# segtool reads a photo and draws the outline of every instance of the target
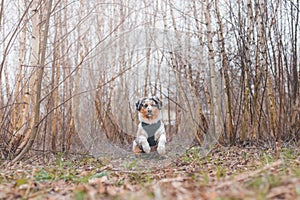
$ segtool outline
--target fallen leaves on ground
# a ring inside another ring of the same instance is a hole
[[[300,199],[300,155],[298,149],[281,149],[278,159],[273,151],[254,148],[240,148],[236,147],[226,148],[220,147],[214,149],[206,156],[200,156],[197,149],[191,150],[176,160],[163,167],[156,167],[144,169],[134,165],[138,165],[134,160],[129,164],[122,164],[122,160],[110,161],[106,159],[84,158],[71,158],[65,159],[61,156],[57,155],[52,158],[37,160],[33,162],[20,163],[10,166],[3,162],[0,171],[0,199],[116,199],[155,199],[159,200],[166,199],[279,199]],[[146,165],[150,160],[145,160]]]

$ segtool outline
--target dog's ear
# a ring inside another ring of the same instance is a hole
[[[141,107],[141,100],[138,100],[136,103],[136,110],[139,111],[140,111]]]
[[[155,97],[152,98],[156,103],[158,105],[158,109],[161,110],[162,106],[162,102],[159,98],[155,96]]]
[[[139,111],[141,110],[141,107],[143,102],[145,98],[141,98],[143,99],[139,99],[136,103],[136,110]]]

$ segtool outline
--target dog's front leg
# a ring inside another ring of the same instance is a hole
[[[166,136],[165,134],[161,134],[158,140],[158,144],[157,151],[160,155],[164,155],[166,153],[165,146],[166,140]]]
[[[141,143],[142,148],[145,153],[150,153],[151,148],[150,147],[146,137],[144,136],[139,136],[138,138],[140,145]]]

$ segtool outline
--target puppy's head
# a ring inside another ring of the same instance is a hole
[[[154,123],[161,119],[161,116],[160,111],[162,107],[162,101],[157,97],[152,97],[146,98],[147,97],[143,98],[138,101],[137,100],[136,107],[137,111],[139,111],[139,116],[140,120],[146,123],[150,123],[148,124]]]

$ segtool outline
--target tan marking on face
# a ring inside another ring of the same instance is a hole
[[[149,120],[157,119],[159,115],[160,111],[158,108],[157,103],[156,105],[155,101],[146,99],[142,104],[140,111],[141,117],[142,117]],[[153,111],[150,114],[149,110]]]

